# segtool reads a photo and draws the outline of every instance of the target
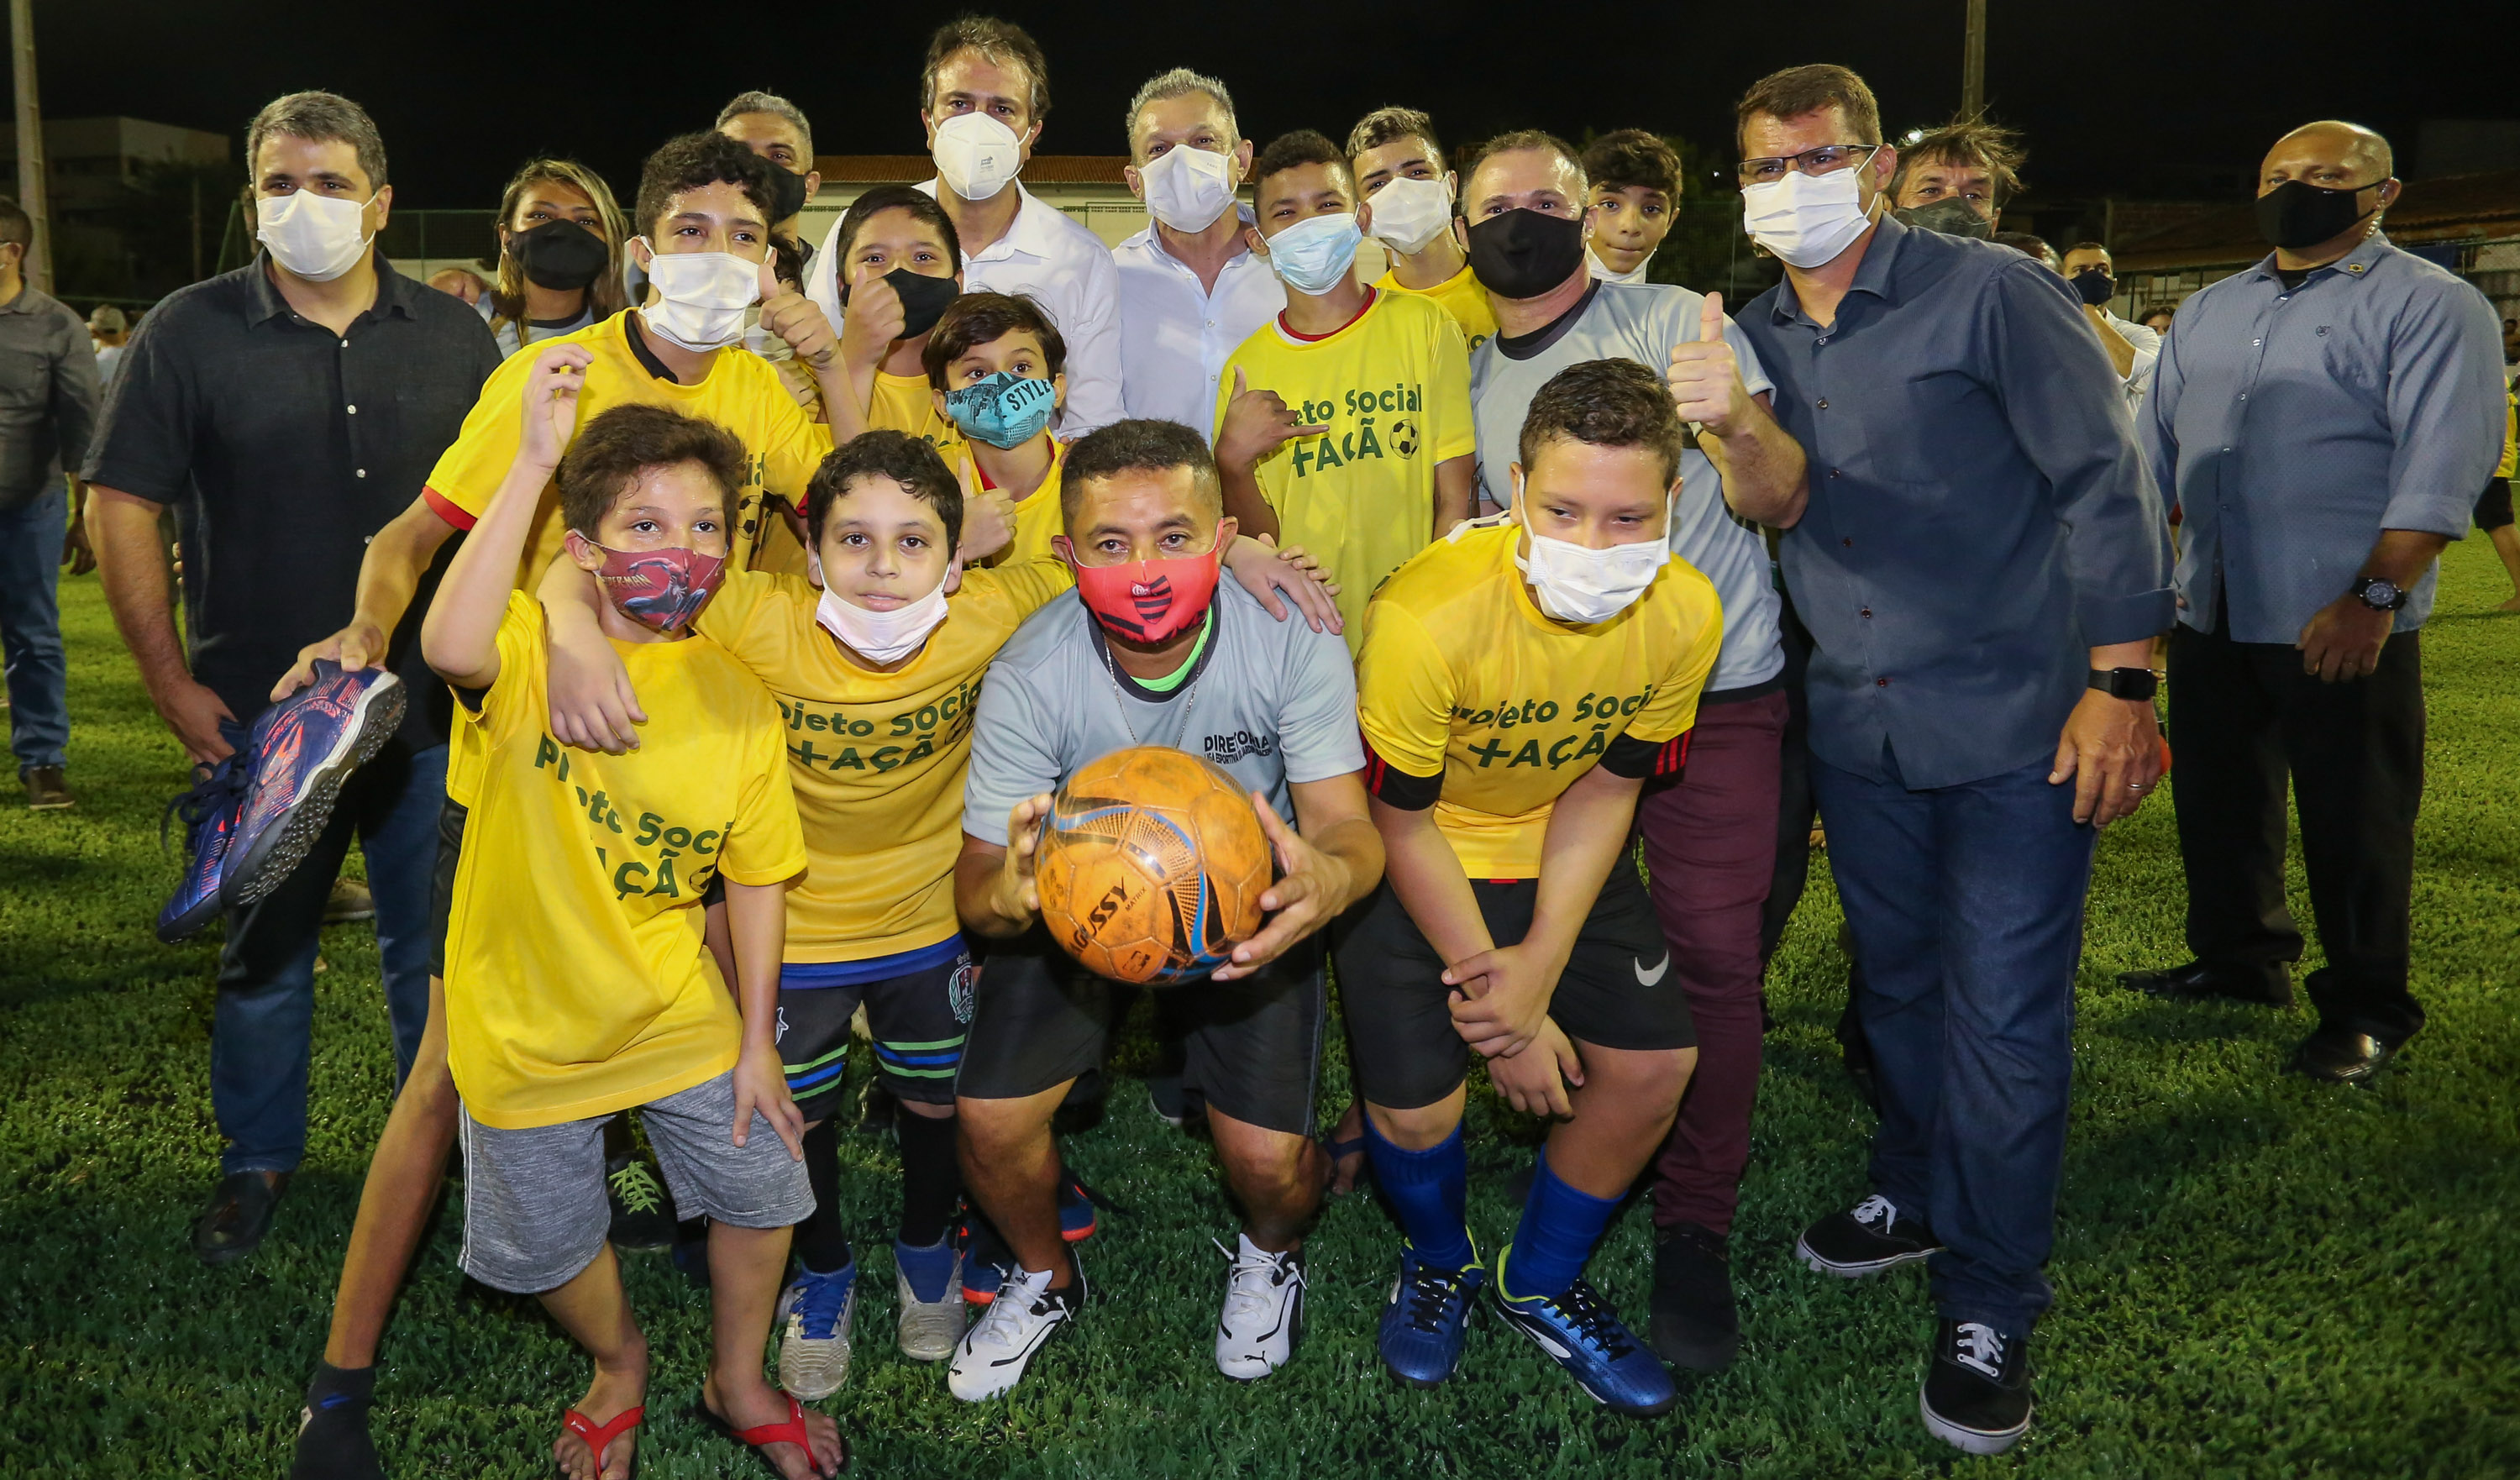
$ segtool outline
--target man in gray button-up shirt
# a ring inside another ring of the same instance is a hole
[[[2180,766],[2177,810],[2187,878],[2189,964],[2127,975],[2129,985],[2162,995],[2290,1002],[2289,970],[2304,945],[2283,898],[2286,772],[2299,809],[2312,900],[2328,964],[2306,982],[2321,1020],[2290,1065],[2317,1078],[2363,1078],[2423,1024],[2408,987],[2413,825],[2420,797],[2423,722],[2418,631],[2433,605],[2439,551],[2459,536],[2502,451],[2505,407],[2495,315],[2484,295],[2446,270],[2392,247],[2378,224],[2398,191],[2385,139],[2352,124],[2314,123],[2287,135],[2268,156],[2260,182],[2259,224],[2277,249],[2261,263],[2190,296],[2163,352],[2149,413],[2153,467],[2184,510],[2169,686]]]
[[[5,650],[11,743],[30,807],[56,811],[72,805],[64,771],[68,720],[56,591],[69,511],[64,469],[79,467],[97,413],[98,386],[92,344],[85,327],[72,311],[24,281],[22,266],[31,237],[30,219],[12,202],[0,199],[0,650]]]

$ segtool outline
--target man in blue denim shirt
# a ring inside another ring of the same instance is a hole
[[[2146,664],[2150,640],[2172,621],[2167,524],[2138,452],[2122,385],[2061,279],[2020,253],[1886,219],[1896,152],[1882,145],[1876,106],[1860,78],[1838,67],[1801,67],[1763,79],[1738,105],[1746,226],[1788,275],[1737,317],[1775,383],[1774,414],[1808,453],[1808,479],[1773,502],[1731,488],[1736,513],[1777,528],[1786,586],[1816,644],[1808,680],[1813,779],[1865,979],[1858,1003],[1875,1055],[1882,1115],[1869,1165],[1873,1195],[1806,1229],[1797,1251],[1814,1269],[1852,1278],[1929,1258],[1939,1324],[1921,1404],[1930,1430],[1972,1454],[2007,1450],[2031,1422],[2027,1335],[2053,1296],[2045,1275],[2065,1135],[2073,987],[2096,828],[2136,809],[2163,766]]]
[[[2472,285],[2387,243],[2378,222],[2398,192],[2386,140],[2355,125],[2322,121],[2293,131],[2270,151],[2260,177],[2258,217],[2274,253],[2182,303],[2148,412],[2152,466],[2183,507],[2178,623],[2170,644],[2171,709],[2182,767],[2177,811],[2188,890],[2187,940],[2196,960],[2172,969],[2127,973],[2127,985],[2173,999],[2224,996],[2286,1006],[2303,939],[2284,901],[2285,784],[2289,772],[2324,965],[2305,983],[2321,1019],[2289,1065],[2317,1079],[2365,1079],[2424,1023],[2408,989],[2414,824],[2421,795],[2424,723],[2419,630],[2433,605],[2439,551],[2459,536],[2502,451],[2505,404],[2493,306]]]

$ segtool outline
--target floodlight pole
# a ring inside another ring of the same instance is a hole
[[[1967,0],[1961,112],[1963,115],[1975,115],[1984,105],[1984,54],[1986,12],[1986,0]]]
[[[51,286],[45,155],[37,91],[32,0],[11,0],[11,24],[16,102],[15,118],[18,147],[19,205],[30,219],[32,240],[22,267],[25,282],[39,291],[49,292]]]

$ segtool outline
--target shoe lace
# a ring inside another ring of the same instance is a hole
[[[996,1299],[985,1308],[968,1338],[974,1350],[986,1345],[1012,1351],[1022,1344],[1022,1328],[1028,1321],[1044,1313],[1051,1302],[1048,1273],[1037,1275],[1005,1270],[1005,1280]]]
[[[610,1175],[608,1181],[612,1191],[626,1209],[633,1213],[646,1214],[658,1211],[663,1205],[663,1190],[642,1161],[632,1160]]]
[[[1456,1303],[1466,1280],[1466,1272],[1419,1264],[1411,1271],[1403,1295],[1406,1320],[1413,1328],[1425,1332],[1441,1331],[1448,1308]]]
[[[822,1276],[807,1272],[802,1280],[801,1296],[791,1313],[801,1323],[803,1335],[809,1340],[828,1340],[833,1337],[853,1282],[853,1277]]]
[[[1957,1327],[1955,1361],[1978,1371],[1991,1380],[2000,1380],[2004,1354],[2004,1339],[2001,1332],[1981,1323],[1963,1322]]]
[[[1874,1228],[1885,1235],[1892,1230],[1898,1216],[1895,1204],[1882,1195],[1873,1193],[1859,1202],[1851,1212],[1857,1224]]]
[[[245,750],[236,750],[213,765],[196,763],[194,784],[186,792],[169,801],[161,814],[160,836],[161,852],[166,846],[170,821],[179,818],[186,826],[187,850],[198,854],[199,833],[215,816],[241,807],[250,788],[251,763]]]
[[[1279,1293],[1287,1283],[1301,1287],[1306,1281],[1302,1272],[1289,1255],[1259,1252],[1244,1254],[1214,1239],[1210,1240],[1230,1262],[1227,1314],[1230,1319],[1262,1320],[1272,1315],[1282,1297]]]
[[[1587,1282],[1579,1278],[1551,1302],[1573,1334],[1599,1353],[1606,1360],[1615,1361],[1635,1348],[1633,1337],[1618,1317]]]

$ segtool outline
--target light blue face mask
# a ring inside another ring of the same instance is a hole
[[[1349,273],[1363,239],[1354,213],[1318,215],[1292,225],[1267,241],[1270,264],[1289,288],[1317,297],[1330,292]]]
[[[1057,393],[1053,381],[1025,379],[1001,371],[969,385],[946,393],[946,413],[967,437],[1006,451],[1023,445],[1044,430],[1055,411]]]

